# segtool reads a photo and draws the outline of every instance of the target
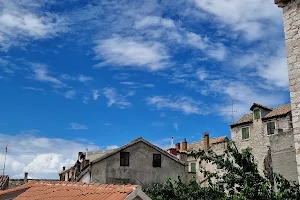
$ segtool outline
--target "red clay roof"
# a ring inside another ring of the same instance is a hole
[[[0,196],[22,190],[27,188],[27,190],[19,195],[13,200],[42,200],[46,199],[61,200],[90,200],[94,199],[101,200],[123,200],[131,193],[136,189],[137,185],[120,185],[106,184],[90,183],[76,182],[54,181],[31,181],[19,187],[7,190],[1,191]]]
[[[0,175],[0,191],[2,189],[6,189],[3,187],[5,187],[9,179],[8,175]]]

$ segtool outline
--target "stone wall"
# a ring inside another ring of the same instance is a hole
[[[234,140],[238,149],[245,149],[248,147],[252,149],[252,153],[255,161],[258,165],[258,169],[263,176],[264,172],[265,166],[265,161],[268,157],[268,153],[269,147],[271,150],[271,157],[273,172],[282,174],[286,178],[290,180],[296,180],[296,163],[294,145],[293,139],[294,140],[292,128],[291,123],[291,116],[290,114],[284,117],[273,118],[269,120],[265,121],[260,119],[256,120],[249,124],[237,126],[231,129],[231,135],[233,142]],[[271,136],[267,135],[267,128],[266,124],[270,121],[275,121],[277,129],[281,129],[281,131],[277,131],[277,134]],[[242,127],[250,127],[250,138],[246,140],[242,140]]]
[[[295,155],[296,155],[295,151],[294,142],[293,132],[292,131],[289,131],[285,132],[281,132],[278,134],[269,137],[270,139],[270,144],[272,164],[271,165],[273,169],[273,172],[276,173],[283,175],[286,179],[294,181],[298,181],[296,159]]]
[[[139,142],[123,150],[125,152],[130,152],[129,162],[129,166],[120,166],[120,154],[119,152],[97,163],[93,164],[91,169],[92,175],[92,182],[107,183],[125,183],[136,184],[140,185],[154,183],[163,183],[168,176],[174,180],[180,176],[182,181],[187,181],[187,173],[185,165],[179,163],[165,155],[153,148],[142,142]],[[153,153],[161,153],[161,167],[152,167],[153,157]]]
[[[294,140],[296,152],[296,156],[298,176],[298,180],[300,181],[300,1],[291,0],[283,9],[284,25],[285,36],[286,42],[286,50],[288,67],[290,86],[290,90],[291,104],[293,120],[294,136]]]
[[[192,177],[196,177],[197,182],[202,184],[203,186],[207,186],[208,182],[206,181],[205,180],[204,174],[200,172],[200,167],[202,167],[209,171],[213,173],[218,172],[219,174],[223,173],[222,170],[223,169],[217,169],[217,166],[212,164],[213,163],[208,163],[204,161],[203,160],[200,164],[200,159],[195,159],[194,157],[190,156],[188,156],[188,159],[189,181]],[[215,153],[219,155],[224,154],[224,152],[226,148],[226,142],[222,142],[222,143],[213,144],[211,148]],[[195,163],[196,165],[196,173],[191,173],[190,171],[191,167],[191,163]],[[199,148],[201,148],[200,146]]]

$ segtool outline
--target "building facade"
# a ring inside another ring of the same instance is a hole
[[[288,69],[290,87],[291,109],[292,114],[293,118],[292,119],[293,125],[294,145],[296,152],[297,171],[299,183],[300,181],[300,1],[298,0],[273,0],[279,7],[283,8],[283,18],[285,35],[286,45],[286,50]]]
[[[224,154],[228,140],[229,139],[225,136],[214,138],[210,138],[208,133],[205,133],[204,136],[203,140],[202,140],[188,144],[188,143],[185,138],[183,142],[182,143],[182,147],[179,142],[175,144],[175,148],[171,148],[167,150],[169,153],[175,155],[179,159],[183,161],[183,162],[187,162],[188,170],[188,178],[189,180],[194,177],[198,183],[204,186],[206,186],[208,183],[205,178],[203,173],[201,173],[200,169],[203,168],[211,172],[223,173],[222,169],[220,169],[215,165],[211,163],[206,162],[196,158],[191,155],[191,151],[208,150],[213,150],[216,154],[220,155]]]
[[[251,148],[254,159],[258,166],[259,173],[270,172],[279,173],[289,180],[298,181],[297,176],[296,154],[294,145],[292,116],[290,104],[284,105],[274,108],[270,108],[266,106],[254,103],[250,109],[252,112],[243,116],[240,120],[231,125],[231,139],[235,142],[238,149],[242,149]]]
[[[133,141],[121,147],[103,155],[85,164],[78,175],[75,175],[75,180],[82,182],[93,182],[111,184],[134,184],[141,185],[155,183],[162,183],[169,177],[174,180],[178,179],[179,176],[183,182],[187,182],[187,170],[186,163],[181,161],[176,157],[170,154],[140,137]],[[62,174],[60,178],[63,178]]]

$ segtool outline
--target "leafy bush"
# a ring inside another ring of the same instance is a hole
[[[265,176],[262,176],[259,172],[250,149],[246,149],[240,152],[238,150],[233,142],[229,141],[226,149],[223,155],[218,155],[210,150],[206,151],[200,150],[197,152],[190,152],[192,156],[201,160],[212,163],[219,166],[225,172],[221,174],[210,172],[203,168],[201,170],[209,184],[205,187],[198,184],[194,178],[188,183],[183,183],[180,179],[173,181],[168,178],[164,184],[154,184],[147,187],[143,187],[144,192],[153,200],[213,200],[217,199],[222,200],[280,200],[285,199],[289,200],[300,199],[299,183],[294,182],[290,182],[280,175],[270,172],[265,172]],[[218,186],[221,181],[225,188],[223,189]]]

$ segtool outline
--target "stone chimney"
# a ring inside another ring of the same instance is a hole
[[[204,133],[203,145],[203,149],[206,150],[208,150],[210,146],[209,139],[209,134],[208,133]]]
[[[185,152],[187,151],[187,143],[186,138],[185,138],[182,143],[182,151],[186,151]]]
[[[89,164],[89,159],[85,159],[84,162],[84,167],[88,166]]]
[[[66,167],[64,166],[63,165],[62,171],[65,171]]]
[[[83,153],[84,152],[78,152],[78,160],[80,160],[80,158]]]
[[[28,172],[25,172],[24,175],[24,183],[27,183],[28,181]]]
[[[300,0],[274,0],[275,4],[283,8],[283,18],[285,35],[286,51],[288,68],[289,82],[292,116],[293,128],[295,148],[296,148],[296,158],[297,166],[298,180],[300,183],[300,80],[300,33]]]
[[[179,151],[180,151],[180,143],[176,143],[175,146],[176,150]]]

